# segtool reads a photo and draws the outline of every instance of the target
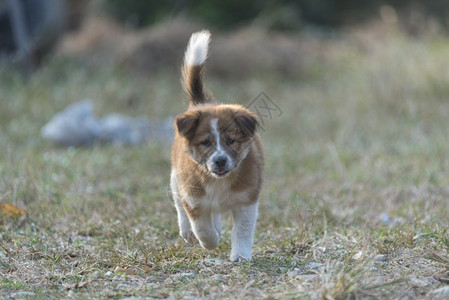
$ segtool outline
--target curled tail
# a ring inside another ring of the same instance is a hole
[[[205,30],[192,34],[185,53],[184,62],[182,68],[182,83],[185,91],[188,97],[189,106],[210,102],[210,97],[203,84],[203,77],[205,62],[207,58],[208,50],[210,39],[210,32]]]

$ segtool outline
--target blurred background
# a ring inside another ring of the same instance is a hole
[[[365,30],[361,35],[369,33],[379,39],[393,31],[398,32],[408,37],[417,38],[447,34],[449,23],[449,3],[444,0],[419,1],[415,0],[368,0],[364,1],[344,0],[304,0],[206,1],[172,0],[166,1],[120,0],[1,0],[0,5],[0,52],[4,62],[12,61],[20,65],[28,75],[56,56],[78,57],[87,63],[116,63],[147,75],[163,69],[177,68],[181,60],[184,46],[191,32],[203,28],[210,28],[214,34],[212,63],[209,67],[210,72],[219,76],[249,76],[256,71],[275,71],[288,76],[302,75],[312,65],[318,61],[332,59],[335,48],[329,42],[335,40],[341,41],[349,37],[354,43],[354,35],[348,36],[348,31]],[[359,40],[359,47],[370,47]]]
[[[0,82],[4,107],[1,111],[7,144],[16,139],[23,144],[43,145],[38,130],[59,111],[86,98],[91,100],[77,108],[81,117],[117,112],[134,117],[143,115],[151,120],[165,120],[159,124],[139,122],[127,126],[127,119],[113,116],[101,122],[128,132],[137,132],[137,138],[131,138],[133,145],[145,140],[139,136],[142,125],[147,131],[164,132],[158,139],[171,140],[171,118],[185,109],[179,78],[179,70],[187,42],[192,32],[206,28],[212,30],[212,40],[207,69],[206,83],[221,102],[237,102],[247,106],[263,91],[284,113],[282,117],[268,121],[267,137],[273,144],[293,136],[301,148],[303,140],[316,140],[318,147],[331,143],[359,153],[365,149],[386,150],[403,141],[409,148],[413,139],[428,140],[438,133],[445,134],[439,126],[444,124],[444,109],[448,92],[449,2],[442,0],[417,1],[413,0],[321,0],[277,1],[273,0],[235,1],[172,0],[168,1],[120,0],[2,0],[0,6]],[[440,117],[427,122],[433,113],[439,113]],[[288,166],[288,155],[293,153],[280,155]],[[91,145],[82,141],[72,145]],[[314,153],[316,148],[302,149]],[[299,125],[306,129],[298,132]],[[343,162],[336,167],[341,171]],[[427,135],[431,127],[433,135]],[[396,123],[398,117],[405,119]]]
[[[272,173],[312,176],[304,166],[319,156],[327,159],[310,166],[314,171],[325,167],[321,164],[328,160],[330,169],[342,180],[348,180],[348,171],[357,180],[364,178],[358,169],[367,155],[373,159],[379,154],[408,155],[420,147],[423,155],[437,155],[438,144],[445,149],[449,86],[449,2],[442,0],[417,1],[413,0],[321,0],[277,1],[273,0],[205,1],[173,0],[167,1],[122,0],[2,0],[0,6],[0,117],[3,128],[0,138],[11,149],[34,147],[39,151],[45,151],[49,145],[41,136],[48,137],[41,128],[59,112],[72,104],[76,104],[74,121],[66,126],[89,131],[90,136],[98,136],[99,126],[107,127],[107,141],[114,141],[115,133],[108,128],[116,129],[118,138],[125,132],[124,144],[141,144],[149,139],[171,143],[171,119],[186,107],[179,79],[179,70],[187,42],[192,32],[206,28],[212,31],[210,55],[207,65],[206,84],[221,102],[235,102],[248,106],[263,92],[283,114],[264,121],[268,153],[273,159]],[[81,138],[81,142],[58,144],[79,146],[92,145]],[[66,130],[66,136],[74,133],[56,121],[54,128]],[[417,167],[416,176],[429,173]]]

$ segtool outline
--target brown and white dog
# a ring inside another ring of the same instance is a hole
[[[192,34],[187,48],[182,69],[182,82],[189,101],[189,109],[175,119],[175,135],[171,155],[172,164],[171,177],[171,188],[178,216],[180,234],[185,241],[192,242],[196,238],[204,249],[213,249],[217,247],[221,233],[221,214],[226,211],[231,211],[233,217],[232,246],[230,257],[231,261],[250,260],[258,208],[258,199],[262,185],[263,159],[263,151],[260,137],[256,134],[257,115],[240,105],[228,104],[216,104],[204,87],[202,78],[210,40],[210,34],[207,30]]]

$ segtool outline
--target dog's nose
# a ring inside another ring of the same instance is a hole
[[[221,168],[225,166],[227,162],[227,160],[226,156],[220,156],[215,159],[215,163],[218,168]]]

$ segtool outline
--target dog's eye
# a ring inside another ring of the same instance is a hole
[[[225,141],[227,145],[231,145],[236,141],[234,139],[227,137]]]
[[[207,139],[208,140],[203,140],[205,141],[201,142],[201,146],[202,145],[206,147],[212,146],[211,145],[211,141]]]

